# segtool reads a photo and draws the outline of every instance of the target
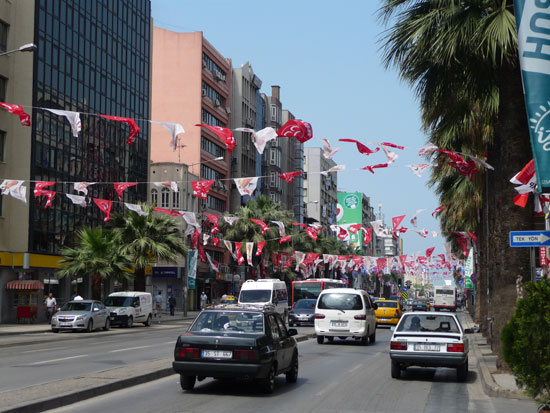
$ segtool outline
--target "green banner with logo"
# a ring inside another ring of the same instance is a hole
[[[337,224],[347,229],[349,225],[362,223],[362,193],[338,192],[337,197],[338,201],[337,212]],[[349,237],[348,241],[350,245],[357,246],[362,246],[362,230],[355,234],[348,232]]]
[[[550,29],[549,25],[550,19],[550,3],[546,0],[514,0],[514,6],[518,35],[518,44],[520,63],[522,74],[528,121],[538,186],[538,192],[545,193],[550,192]]]
[[[465,267],[464,269],[465,273],[464,288],[467,289],[474,289],[474,286],[471,277],[474,271],[474,250],[470,248],[468,256],[465,262]]]
[[[196,288],[196,280],[197,258],[197,250],[189,250],[188,253],[188,267],[187,265],[188,273],[188,289],[193,290]]]

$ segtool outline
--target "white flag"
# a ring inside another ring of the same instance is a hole
[[[215,261],[213,261],[208,253],[208,252],[205,251],[206,256],[210,266],[213,271],[217,273],[219,270],[218,263]]]
[[[248,195],[252,195],[252,194],[256,188],[259,177],[249,177],[245,178],[238,178],[234,179],[234,181],[241,196]]]
[[[418,154],[418,156],[421,156],[427,153],[432,152],[438,149],[439,148],[435,145],[431,143],[428,143],[421,148]]]
[[[74,190],[83,193],[84,195],[88,195],[88,191],[87,187],[92,185],[96,183],[94,182],[75,182],[74,185]]]
[[[233,252],[232,243],[229,241],[225,240],[223,241],[226,247],[229,251],[234,260],[237,261],[237,257],[235,253]]]
[[[381,145],[382,149],[384,152],[387,158],[387,163],[388,165],[394,162],[398,157],[398,155],[394,152],[388,149],[385,145]]]
[[[271,221],[271,222],[276,224],[279,228],[280,235],[281,237],[285,237],[286,235],[285,227],[283,222],[279,221]]]
[[[327,139],[322,139],[320,140],[324,143],[323,148],[323,156],[327,159],[332,159],[336,152],[340,151],[340,147],[332,147]]]
[[[253,266],[252,256],[254,244],[254,242],[246,242],[246,246],[247,260],[249,265],[252,266]]]
[[[184,133],[185,133],[185,131],[182,125],[178,123],[163,122],[157,121],[151,121],[149,122],[159,124],[161,125],[170,132],[170,133],[172,137],[170,144],[170,146],[175,152],[177,148],[177,135]]]
[[[67,195],[65,196],[71,200],[73,204],[82,206],[83,207],[87,207],[87,204],[85,196],[75,195],[69,194],[65,194]]]
[[[68,120],[72,129],[72,133],[74,137],[78,137],[78,134],[81,130],[81,126],[80,113],[71,111],[59,110],[44,108],[44,109],[53,113],[61,116],[65,116]]]
[[[165,187],[169,188],[174,192],[178,192],[178,187],[177,182],[173,181],[163,181],[161,182],[153,182],[154,185],[158,187]]]
[[[418,209],[420,210],[416,210],[413,217],[410,221],[411,224],[415,227],[417,227],[417,215],[422,212],[426,210],[424,209]]]
[[[232,226],[235,222],[239,220],[239,218],[237,217],[227,216],[223,216],[224,220],[230,225]]]
[[[181,215],[187,224],[196,228],[200,231],[201,227],[201,225],[197,222],[196,217],[194,212],[184,211],[179,211]]]
[[[411,165],[407,165],[412,171],[414,174],[420,178],[421,178],[424,171],[426,169],[431,165],[428,164],[415,164]]]
[[[336,172],[343,171],[346,169],[346,165],[344,164],[340,165],[337,165],[325,171],[321,171],[320,173],[325,176],[326,176],[331,172]]]
[[[143,216],[148,216],[149,214],[149,213],[142,210],[141,206],[136,204],[124,203],[124,204],[128,209],[133,211],[137,213],[138,215]]]
[[[27,204],[26,195],[26,186],[23,186],[24,180],[4,180],[0,186],[0,190],[2,195],[9,195]]]

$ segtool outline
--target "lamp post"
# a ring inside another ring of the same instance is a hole
[[[12,54],[18,52],[34,52],[37,48],[36,44],[30,43],[21,46],[17,49],[0,53],[0,56],[4,56]]]

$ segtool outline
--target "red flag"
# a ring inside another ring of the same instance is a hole
[[[155,211],[161,212],[171,216],[181,216],[181,215],[178,211],[174,210],[164,209],[166,208],[153,207],[152,209]]]
[[[123,191],[130,187],[135,186],[139,183],[114,183],[114,187],[121,201],[123,200],[123,196],[122,195]]]
[[[339,228],[339,232],[337,236],[339,239],[344,240],[349,236],[347,230],[340,226]]]
[[[404,219],[406,215],[401,215],[403,216],[397,216],[392,218],[393,233],[394,232],[395,232],[401,223]]]
[[[30,115],[24,112],[23,108],[19,105],[0,102],[0,107],[1,107],[7,110],[11,113],[15,115],[19,116],[21,124],[24,126],[31,126]]]
[[[35,197],[40,196],[46,196],[47,198],[46,205],[45,203],[44,209],[48,207],[51,207],[53,198],[55,197],[56,193],[56,191],[47,190],[41,189],[35,189],[34,191],[34,195]]]
[[[259,241],[257,244],[257,251],[255,255],[257,256],[261,255],[266,242],[267,241]]]
[[[212,214],[204,213],[206,214],[204,214],[209,221],[212,225],[211,232],[213,234],[220,231],[219,226],[219,216]]]
[[[220,241],[220,239],[215,237],[213,237],[212,240],[213,245],[216,247],[217,247]]]
[[[369,228],[363,227],[363,231],[364,231],[363,235],[364,239],[363,238],[364,244],[368,244],[371,240],[372,232],[372,228]]]
[[[468,255],[468,240],[463,236],[459,236],[457,239],[457,241],[463,253],[464,257],[467,257]]]
[[[383,142],[379,144],[381,145],[391,147],[398,149],[404,150],[405,149],[404,146],[397,145],[389,142]]]
[[[468,161],[462,160],[464,161],[454,162],[449,162],[449,166],[450,165],[456,169],[461,175],[465,176],[468,180],[472,181],[473,177],[473,176],[477,171],[476,165],[474,161],[470,160]]]
[[[285,243],[283,242],[287,242],[291,240],[291,236],[290,235],[288,236],[282,237],[280,240],[280,244]]]
[[[348,231],[353,234],[357,234],[362,227],[362,224],[353,224],[348,226]]]
[[[380,273],[384,272],[383,271],[386,267],[386,258],[379,258],[376,260],[377,266],[377,267]]]
[[[401,255],[400,254],[399,259],[403,268],[405,268],[406,258],[407,260],[407,255]]]
[[[359,152],[363,154],[368,155],[378,152],[381,149],[378,147],[374,150],[372,150],[363,144],[359,141],[354,139],[339,139],[339,141],[356,143],[357,148]]]
[[[203,246],[202,243],[198,243],[198,246],[199,256],[203,264],[207,262],[206,254]]]
[[[278,175],[278,177],[284,180],[288,183],[294,182],[293,181],[296,176],[298,176],[302,174],[302,172],[300,171],[297,171],[293,172],[289,172],[281,174]]]
[[[302,121],[291,119],[284,124],[277,132],[277,137],[286,137],[284,136],[292,137],[296,137],[300,143],[304,143],[309,140],[313,138],[313,134],[311,124]]]
[[[94,203],[98,206],[98,207],[105,215],[104,222],[106,222],[111,219],[110,214],[110,213],[112,206],[112,201],[108,200],[93,198]]]
[[[526,185],[531,181],[531,179],[536,172],[535,170],[534,159],[533,159],[527,164],[526,164],[524,168],[513,177],[510,181],[511,182],[515,184],[519,184]]]
[[[36,191],[39,191],[46,187],[50,186],[55,184],[57,182],[52,181],[48,182],[44,181],[37,181],[35,184],[35,194],[36,196]]]
[[[130,133],[127,139],[129,145],[133,144],[137,136],[137,135],[140,131],[140,129],[135,122],[134,119],[130,118],[114,116],[104,115],[100,114],[100,116],[106,119],[107,119],[115,121],[123,122],[129,125],[130,127]]]
[[[216,180],[204,180],[200,181],[192,181],[193,195],[196,197],[202,199],[207,199],[210,188]]]
[[[262,236],[264,236],[267,231],[271,229],[261,220],[257,219],[251,219],[253,218],[249,219],[256,224],[260,226],[261,226],[262,232]]]
[[[309,226],[306,230],[307,235],[312,239],[315,240],[317,240],[318,235],[316,230],[314,228],[310,227]]]
[[[384,168],[388,167],[389,164],[387,163],[383,163],[385,164],[378,164],[374,165],[366,166],[360,169],[365,170],[367,170],[373,174],[374,174],[374,169],[379,168]]]
[[[193,234],[192,241],[192,249],[195,249],[197,246],[198,241],[200,236],[200,232],[196,229],[195,229]]]
[[[398,228],[397,232],[400,232],[398,233],[403,234],[407,232],[408,228],[406,227],[401,227],[399,228]]]
[[[235,146],[235,141],[233,133],[230,129],[225,128],[217,126],[213,126],[202,124],[197,124],[194,126],[204,127],[208,129],[218,136],[225,144],[227,149],[229,153],[233,153],[232,152]]]
[[[460,162],[465,161],[463,157],[459,154],[456,152],[448,150],[441,149],[437,149],[434,151],[436,151],[447,154],[454,162]]]
[[[235,242],[235,252],[237,257],[238,265],[240,265],[245,262],[245,260],[241,252],[241,248],[242,244],[241,242]]]
[[[432,216],[439,214],[439,213],[447,208],[447,205],[442,205],[438,207],[432,212]]]
[[[475,232],[466,232],[470,237],[473,241],[473,242],[477,244],[477,237]]]
[[[303,228],[307,228],[308,226],[305,224],[301,223],[297,223],[293,222],[292,225],[295,226],[299,226]]]
[[[430,247],[432,248],[428,248],[426,251],[426,255],[428,258],[431,257],[432,254],[435,249],[435,247]]]
[[[514,204],[523,208],[525,208],[526,205],[529,197],[529,193],[523,193],[525,194],[520,194],[516,195],[513,199]]]

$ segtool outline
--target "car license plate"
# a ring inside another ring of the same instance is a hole
[[[415,344],[414,346],[414,350],[417,351],[440,351],[440,346],[436,344]]]
[[[206,358],[220,358],[227,359],[232,358],[232,351],[211,350],[202,350],[201,355],[201,357]]]
[[[332,327],[347,327],[347,321],[332,321],[331,324]]]
[[[71,327],[72,325],[72,323],[62,322],[58,324],[61,326],[59,327]]]

